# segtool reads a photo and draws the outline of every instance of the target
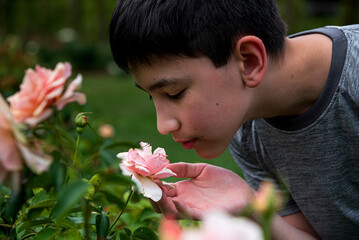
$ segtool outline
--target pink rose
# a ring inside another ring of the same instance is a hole
[[[65,92],[64,91],[66,80],[71,76],[71,64],[64,62],[66,63],[58,63],[54,71],[44,68],[37,65],[34,71],[32,68],[27,70],[23,81],[20,87],[20,91],[8,98],[11,106],[11,112],[15,122],[22,123],[24,122],[34,127],[36,124],[49,117],[52,113],[51,107],[56,106],[58,110],[61,110],[67,103],[75,101],[81,104],[86,103],[86,98],[84,94],[75,92],[81,83],[82,81],[82,76],[78,75],[75,80],[70,83]]]
[[[9,174],[13,174],[17,175],[22,169],[24,162],[34,172],[38,174],[48,170],[52,160],[49,156],[44,155],[37,144],[34,144],[31,149],[28,145],[25,138],[19,129],[14,125],[9,107],[6,102],[0,94],[0,137],[1,141],[0,148],[0,183],[2,183]]]
[[[152,147],[148,143],[140,142],[142,149],[131,149],[127,152],[117,154],[117,157],[123,159],[120,165],[120,167],[124,175],[131,176],[133,181],[137,184],[138,188],[142,194],[156,202],[160,200],[162,196],[162,191],[160,188],[153,180],[156,180],[177,175],[170,170],[165,167],[169,164],[164,148],[157,148],[152,155]]]

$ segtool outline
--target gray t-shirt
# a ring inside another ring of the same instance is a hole
[[[231,154],[243,171],[246,179],[253,188],[257,190],[261,181],[271,179],[280,184],[289,197],[288,204],[278,213],[283,216],[300,211],[305,215],[318,234],[324,239],[359,239],[359,24],[342,27],[331,26],[297,34],[294,36],[313,33],[321,33],[330,37],[333,42],[333,52],[330,70],[327,82],[320,96],[312,107],[306,112],[299,116],[293,117],[279,117],[268,119],[259,119],[247,122],[238,130],[229,147]]]

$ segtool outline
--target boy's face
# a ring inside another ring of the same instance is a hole
[[[162,134],[172,134],[174,140],[182,144],[185,149],[194,149],[201,158],[213,158],[217,157],[224,152],[238,128],[243,124],[249,106],[248,100],[243,93],[244,88],[236,62],[231,60],[224,67],[216,68],[208,58],[173,58],[160,61],[156,61],[149,66],[145,65],[136,66],[133,72],[134,77],[137,85],[152,96],[155,106],[157,114],[157,125],[158,131]]]

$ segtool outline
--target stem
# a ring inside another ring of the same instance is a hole
[[[85,239],[90,239],[89,222],[91,215],[91,213],[88,202],[84,199],[82,199],[83,214],[84,220],[84,229]]]
[[[262,227],[264,235],[264,239],[267,240],[271,240],[271,217],[273,216],[262,216]]]
[[[81,136],[78,132],[77,134],[77,138],[75,151],[74,156],[73,163],[76,167],[78,164],[78,155],[79,151],[80,139]]]
[[[131,188],[131,190],[130,193],[127,199],[123,208],[119,214],[116,218],[112,225],[110,227],[108,233],[110,233],[123,213],[127,206],[134,192]]]

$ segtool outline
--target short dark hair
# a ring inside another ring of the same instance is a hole
[[[110,24],[110,43],[113,56],[119,67],[128,72],[138,64],[150,64],[153,57],[179,56],[194,57],[206,56],[218,67],[225,65],[228,61],[235,47],[236,42],[242,37],[248,35],[255,35],[263,41],[268,55],[277,58],[281,53],[284,47],[286,27],[279,14],[275,0],[118,0]]]

